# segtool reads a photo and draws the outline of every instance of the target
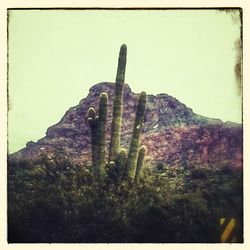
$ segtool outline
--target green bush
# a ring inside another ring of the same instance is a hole
[[[203,168],[196,168],[191,171],[192,178],[197,179],[206,179],[208,178],[208,174],[207,169]]]
[[[186,168],[171,169],[166,167],[164,172],[154,173],[148,167],[137,181],[136,185],[128,180],[118,184],[110,178],[106,178],[101,182],[97,182],[90,170],[90,166],[82,167],[72,165],[62,158],[51,162],[44,159],[39,165],[31,166],[26,162],[22,163],[22,169],[18,164],[9,163],[8,180],[8,242],[15,242],[136,242],[218,242],[219,229],[218,219],[225,215],[236,217],[241,222],[242,216],[242,191],[240,183],[242,183],[242,174],[224,175],[219,171],[207,171],[206,179],[193,179],[193,171]],[[196,189],[192,188],[196,181]]]

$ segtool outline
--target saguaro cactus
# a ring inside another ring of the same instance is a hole
[[[97,116],[94,108],[90,108],[88,114],[88,119],[91,130],[92,152],[93,174],[97,177],[103,177],[106,171],[104,167],[107,167],[107,176],[119,183],[121,179],[130,177],[131,181],[135,178],[136,182],[142,167],[146,150],[145,146],[139,150],[140,144],[140,137],[144,116],[146,101],[146,93],[142,92],[139,98],[132,136],[128,156],[125,149],[120,149],[120,148],[122,117],[123,95],[127,48],[126,45],[121,45],[118,64],[115,88],[115,92],[113,110],[113,116],[111,128],[111,136],[109,148],[109,159],[107,165],[105,161],[105,136],[107,117],[107,100],[108,98],[106,93],[102,93],[100,97],[99,110],[99,116]]]
[[[88,113],[88,121],[91,128],[91,132],[92,152],[92,156],[93,172],[94,176],[100,178],[104,176],[105,172],[105,146],[106,132],[107,110],[107,104],[108,98],[107,93],[101,93],[100,97],[99,108],[98,113],[99,111],[99,117],[96,116],[96,113],[94,108],[93,107],[89,108]]]
[[[134,178],[137,161],[140,144],[140,138],[144,117],[146,101],[146,93],[142,92],[140,95],[137,108],[137,111],[134,124],[133,132],[131,140],[130,145],[127,162],[126,167],[126,171],[125,175],[126,177],[130,177],[132,179]]]
[[[115,94],[114,98],[113,115],[112,123],[111,128],[111,135],[109,151],[109,161],[114,161],[120,150],[121,131],[122,117],[122,103],[123,95],[124,83],[125,73],[126,63],[127,47],[125,44],[121,46],[119,56],[117,73],[116,77]]]

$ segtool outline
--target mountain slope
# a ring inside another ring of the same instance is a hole
[[[167,164],[173,167],[182,166],[207,165],[218,166],[227,166],[235,168],[242,168],[242,125],[233,123],[224,123],[217,119],[207,118],[194,113],[191,109],[187,107],[176,99],[166,94],[160,94],[158,95],[148,95],[148,99],[145,116],[145,122],[142,135],[142,143],[146,145],[148,149],[147,162],[153,164],[160,162]],[[79,105],[69,109],[58,123],[48,128],[46,136],[35,143],[30,141],[25,148],[10,156],[10,160],[17,161],[26,160],[33,164],[37,164],[43,156],[48,157],[52,161],[56,154],[60,153],[71,162],[81,165],[85,165],[90,163],[91,154],[90,137],[90,130],[88,126],[86,117],[88,108],[91,106],[98,108],[99,96],[101,92],[107,92],[109,97],[107,139],[107,145],[108,147],[110,127],[112,116],[112,104],[114,89],[114,83],[103,82],[95,85],[89,91],[88,96],[80,101]],[[128,148],[134,121],[138,95],[132,92],[126,83],[124,91],[123,124],[122,125],[122,146]]]

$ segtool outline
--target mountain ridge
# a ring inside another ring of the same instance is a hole
[[[148,155],[145,161],[152,164],[159,161],[171,166],[216,165],[228,165],[234,168],[242,168],[242,125],[230,122],[223,122],[219,119],[210,118],[199,115],[193,112],[193,110],[173,97],[167,94],[162,93],[157,95],[147,95],[147,102],[145,114],[144,125],[142,133],[142,144],[146,145],[148,149]],[[10,160],[27,160],[35,164],[40,161],[40,158],[45,155],[52,160],[56,155],[58,151],[75,164],[85,165],[90,163],[91,154],[90,137],[90,130],[87,123],[87,111],[90,106],[98,107],[99,96],[101,92],[107,92],[109,97],[108,112],[107,147],[110,137],[110,124],[112,117],[112,103],[115,83],[106,82],[102,82],[92,86],[89,90],[87,97],[80,100],[79,104],[73,107],[69,108],[59,122],[53,125],[48,128],[45,136],[36,142],[27,142],[26,147],[10,155]],[[128,148],[129,141],[131,136],[136,107],[139,94],[133,93],[127,83],[124,87],[124,100],[122,134],[122,147]]]

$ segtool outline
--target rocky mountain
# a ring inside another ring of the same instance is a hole
[[[197,114],[176,99],[166,94],[160,94],[158,95],[148,95],[142,139],[142,143],[147,146],[148,150],[146,161],[149,164],[157,164],[161,162],[173,167],[184,166],[215,166],[219,167],[228,166],[234,168],[241,168],[243,159],[243,136],[242,125],[229,122],[223,123],[221,120],[203,117]],[[58,123],[48,128],[47,132],[45,137],[36,142],[28,142],[25,148],[9,156],[9,160],[16,161],[24,160],[28,161],[32,164],[37,164],[44,156],[53,161],[58,152],[73,163],[82,165],[91,164],[90,130],[86,119],[88,108],[91,106],[98,108],[99,96],[101,92],[107,92],[109,97],[108,112],[107,141],[108,146],[112,113],[112,107],[115,83],[102,82],[90,88],[88,96],[80,101],[79,105],[69,109]],[[122,134],[122,147],[128,148],[132,132],[137,103],[139,95],[132,92],[129,85],[125,84],[124,95]]]

